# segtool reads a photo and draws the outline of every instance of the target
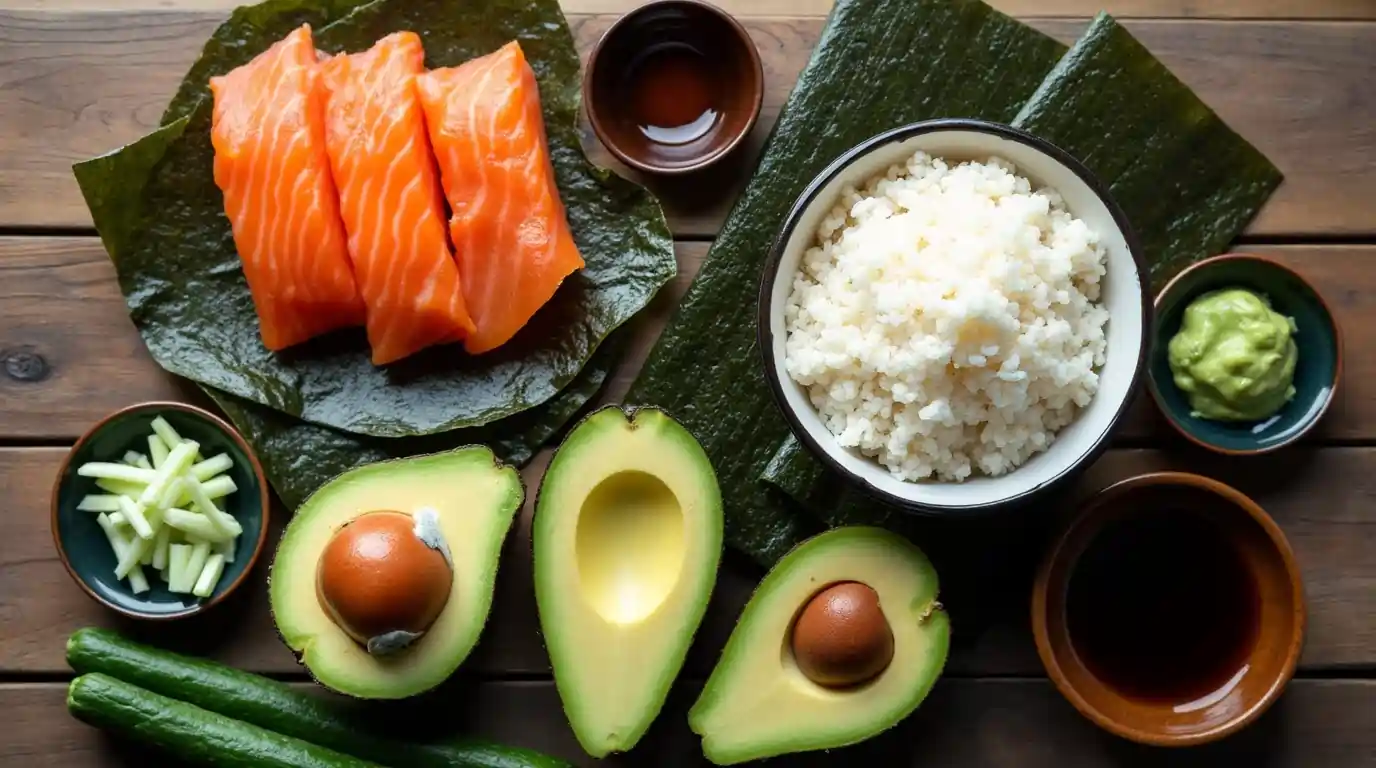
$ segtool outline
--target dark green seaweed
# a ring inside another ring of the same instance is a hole
[[[790,508],[777,490],[760,485],[758,478],[788,433],[764,381],[756,343],[755,310],[762,262],[789,208],[810,180],[838,155],[871,135],[909,122],[938,117],[979,117],[1008,122],[1066,50],[1062,45],[975,0],[840,0],[782,112],[755,174],[730,213],[695,282],[652,353],[627,402],[663,406],[699,438],[716,468],[726,506],[727,543],[764,563],[771,563],[817,527],[814,521]]]
[[[843,525],[866,525],[890,527],[896,512],[891,508],[851,490],[839,476],[828,470],[805,450],[792,434],[785,439],[760,475],[760,482],[775,489],[797,503],[799,507],[815,518],[832,527]]]
[[[209,43],[169,113],[187,112],[182,120],[109,155],[76,165],[75,173],[118,274],[130,313],[155,359],[167,370],[218,390],[336,430],[389,438],[416,436],[484,425],[541,405],[569,384],[608,334],[641,309],[676,272],[671,236],[658,202],[644,189],[591,165],[583,155],[576,123],[580,97],[579,58],[557,0],[376,0],[317,32],[317,46],[329,52],[362,50],[387,33],[411,28],[423,37],[430,67],[454,66],[518,38],[537,75],[557,179],[586,268],[568,279],[551,302],[509,343],[487,355],[470,356],[454,345],[431,349],[386,368],[373,367],[362,330],[338,332],[277,355],[265,349],[212,172],[213,152],[209,139],[210,99],[190,102],[208,74],[225,70],[262,50],[300,19],[305,2],[278,1],[236,14]],[[321,3],[337,12],[350,3]]]
[[[378,438],[339,431],[305,422],[236,396],[203,387],[255,449],[269,482],[289,509],[294,509],[325,482],[349,469],[383,460],[443,451],[471,444],[488,445],[499,459],[518,466],[526,463],[541,446],[558,436],[566,425],[595,397],[618,360],[623,344],[614,335],[596,353],[570,386],[539,407],[515,415],[493,424],[435,434],[403,438]]]
[[[1108,185],[1143,244],[1153,283],[1158,287],[1186,265],[1221,252],[1239,234],[1282,180],[1280,172],[1257,149],[1240,137],[1110,16],[1100,14],[1027,102],[1012,123],[1063,148],[1081,161]],[[781,444],[760,480],[775,487],[830,525],[856,522],[879,523],[898,515],[855,489],[846,487],[791,437]]]
[[[1183,267],[1223,251],[1254,217],[1282,180],[1282,174],[1264,155],[1234,131],[1113,18],[1101,12],[1022,109],[1012,124],[1056,144],[1077,158],[1107,184],[1142,243],[1154,286],[1158,288]]]

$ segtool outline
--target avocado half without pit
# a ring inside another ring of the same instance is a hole
[[[594,757],[630,750],[645,733],[663,705],[705,611],[716,578],[722,548],[723,520],[720,490],[708,457],[690,433],[660,410],[640,409],[629,413],[613,406],[593,413],[571,431],[551,461],[538,493],[532,534],[536,592],[540,621],[558,690],[572,729],[584,750]]]
[[[790,753],[835,748],[864,741],[899,723],[919,706],[944,668],[949,646],[949,621],[937,601],[938,576],[924,553],[905,538],[879,528],[848,527],[835,529],[804,542],[777,563],[760,584],[745,609],[701,695],[688,715],[691,729],[702,737],[704,755],[715,764],[728,765]]]
[[[394,699],[422,693],[447,679],[473,650],[489,613],[501,546],[525,495],[516,469],[499,463],[486,447],[468,447],[445,453],[382,462],[346,472],[322,486],[302,505],[288,525],[274,559],[270,581],[270,602],[278,631],[313,677],[325,687],[359,698]]]

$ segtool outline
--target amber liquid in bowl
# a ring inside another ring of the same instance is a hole
[[[709,134],[720,122],[723,110],[720,82],[721,73],[715,71],[711,61],[694,47],[683,43],[669,43],[650,50],[632,65],[628,72],[624,90],[631,108],[630,114],[641,134],[648,140],[657,144],[673,146],[690,144]]]
[[[1066,623],[1072,647],[1091,674],[1126,698],[1166,705],[1180,713],[1209,706],[1235,688],[1248,671],[1247,662],[1260,633],[1261,601],[1257,581],[1237,543],[1209,516],[1185,509],[1166,508],[1152,511],[1138,511],[1110,523],[1090,541],[1071,574],[1066,593]]]

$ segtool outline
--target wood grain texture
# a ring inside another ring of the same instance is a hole
[[[1171,468],[1198,472],[1227,481],[1255,498],[1285,530],[1304,570],[1311,618],[1302,669],[1328,671],[1376,667],[1376,534],[1376,521],[1367,512],[1376,502],[1376,448],[1295,450],[1266,460],[1234,462],[1186,453],[1114,449],[1097,464],[1079,486],[1081,495],[1140,472]],[[113,626],[166,646],[206,654],[255,672],[300,673],[271,627],[266,596],[266,566],[272,555],[269,548],[250,582],[228,602],[203,616],[169,625],[150,626],[119,619],[72,585],[52,546],[47,513],[50,484],[64,450],[56,448],[0,448],[0,497],[9,500],[6,534],[0,538],[0,673],[62,673],[65,638],[75,629],[92,624]],[[918,537],[942,574],[943,601],[954,619],[955,644],[948,670],[957,675],[1041,675],[1026,624],[1031,578],[1041,547],[1058,515],[1051,508],[1020,517],[959,526],[924,526]],[[504,550],[493,613],[477,652],[464,669],[480,676],[548,673],[548,663],[538,628],[531,576],[529,503]],[[706,676],[760,574],[756,568],[731,556],[726,560],[709,611],[688,664],[689,674]],[[537,488],[547,454],[523,472],[529,489]]]
[[[1283,168],[1288,179],[1249,231],[1255,236],[1376,234],[1376,224],[1365,202],[1376,196],[1376,110],[1369,83],[1376,81],[1376,23],[1221,22],[1146,20],[1126,25],[1223,117]],[[213,11],[69,12],[50,11],[0,11],[0,157],[0,227],[88,227],[91,222],[69,170],[72,162],[106,152],[151,130],[179,80],[222,14]],[[755,19],[747,22],[766,63],[768,85],[764,115],[748,150],[708,178],[655,184],[679,235],[708,236],[714,234],[796,77],[817,39],[822,20]],[[581,48],[586,51],[614,19],[610,14],[571,18]],[[1064,40],[1074,39],[1084,22],[1042,19],[1033,24]],[[592,145],[594,159],[607,163],[607,153]]]
[[[135,401],[166,397],[195,398],[194,388],[175,382],[152,361],[128,318],[111,265],[96,238],[0,238],[0,423],[7,438],[55,440],[73,439],[104,414]],[[1376,359],[1360,351],[1376,345],[1376,246],[1275,246],[1249,249],[1271,255],[1305,274],[1328,300],[1346,333],[1346,374],[1334,406],[1321,427],[1319,439],[1376,440]],[[613,397],[623,395],[706,254],[708,243],[679,243],[679,275],[634,322],[632,346],[608,389]],[[1135,410],[1124,435],[1135,440],[1174,436],[1144,395]]]
[[[851,766],[978,768],[1001,765],[1022,768],[1085,768],[1110,765],[1140,768],[1211,768],[1228,765],[1255,765],[1270,768],[1355,768],[1376,764],[1376,729],[1371,728],[1371,712],[1376,709],[1376,681],[1296,681],[1253,727],[1223,742],[1186,751],[1143,748],[1097,730],[1069,706],[1047,682],[1015,680],[944,680],[911,718],[878,738],[850,749],[790,757],[767,763],[782,768],[840,768]],[[635,751],[596,762],[584,756],[574,740],[551,682],[473,684],[450,686],[431,699],[430,718],[441,712],[449,733],[469,733],[563,757],[580,766],[617,766],[627,768],[708,768],[700,753],[700,741],[687,729],[686,712],[698,687],[681,683],[653,727]],[[0,730],[0,764],[39,768],[131,768],[152,765],[174,768],[161,755],[123,744],[65,714],[65,684],[0,685],[0,705],[7,713],[9,727]]]
[[[1090,16],[1102,9],[1121,17],[1260,19],[1376,19],[1376,6],[1366,0],[1092,0],[990,0],[990,4],[1006,13],[1023,17]],[[0,9],[86,11],[109,10],[165,10],[170,9],[227,13],[231,9],[244,3],[239,0],[0,0]],[[823,17],[831,10],[833,0],[717,0],[716,5],[735,15],[745,17],[779,16],[794,17]],[[561,0],[561,5],[568,14],[619,14],[644,4],[648,0]]]

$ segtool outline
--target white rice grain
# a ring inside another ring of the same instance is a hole
[[[839,442],[879,461],[899,479],[961,481],[976,473],[1000,476],[1051,445],[1055,437],[1093,397],[1098,387],[1097,369],[1105,363],[1107,311],[1098,303],[1107,258],[1095,232],[1068,212],[1054,189],[1034,189],[1007,161],[997,158],[951,166],[920,151],[903,166],[892,167],[861,190],[847,189],[819,226],[816,244],[806,252],[785,308],[787,372],[809,392],[810,400]]]

